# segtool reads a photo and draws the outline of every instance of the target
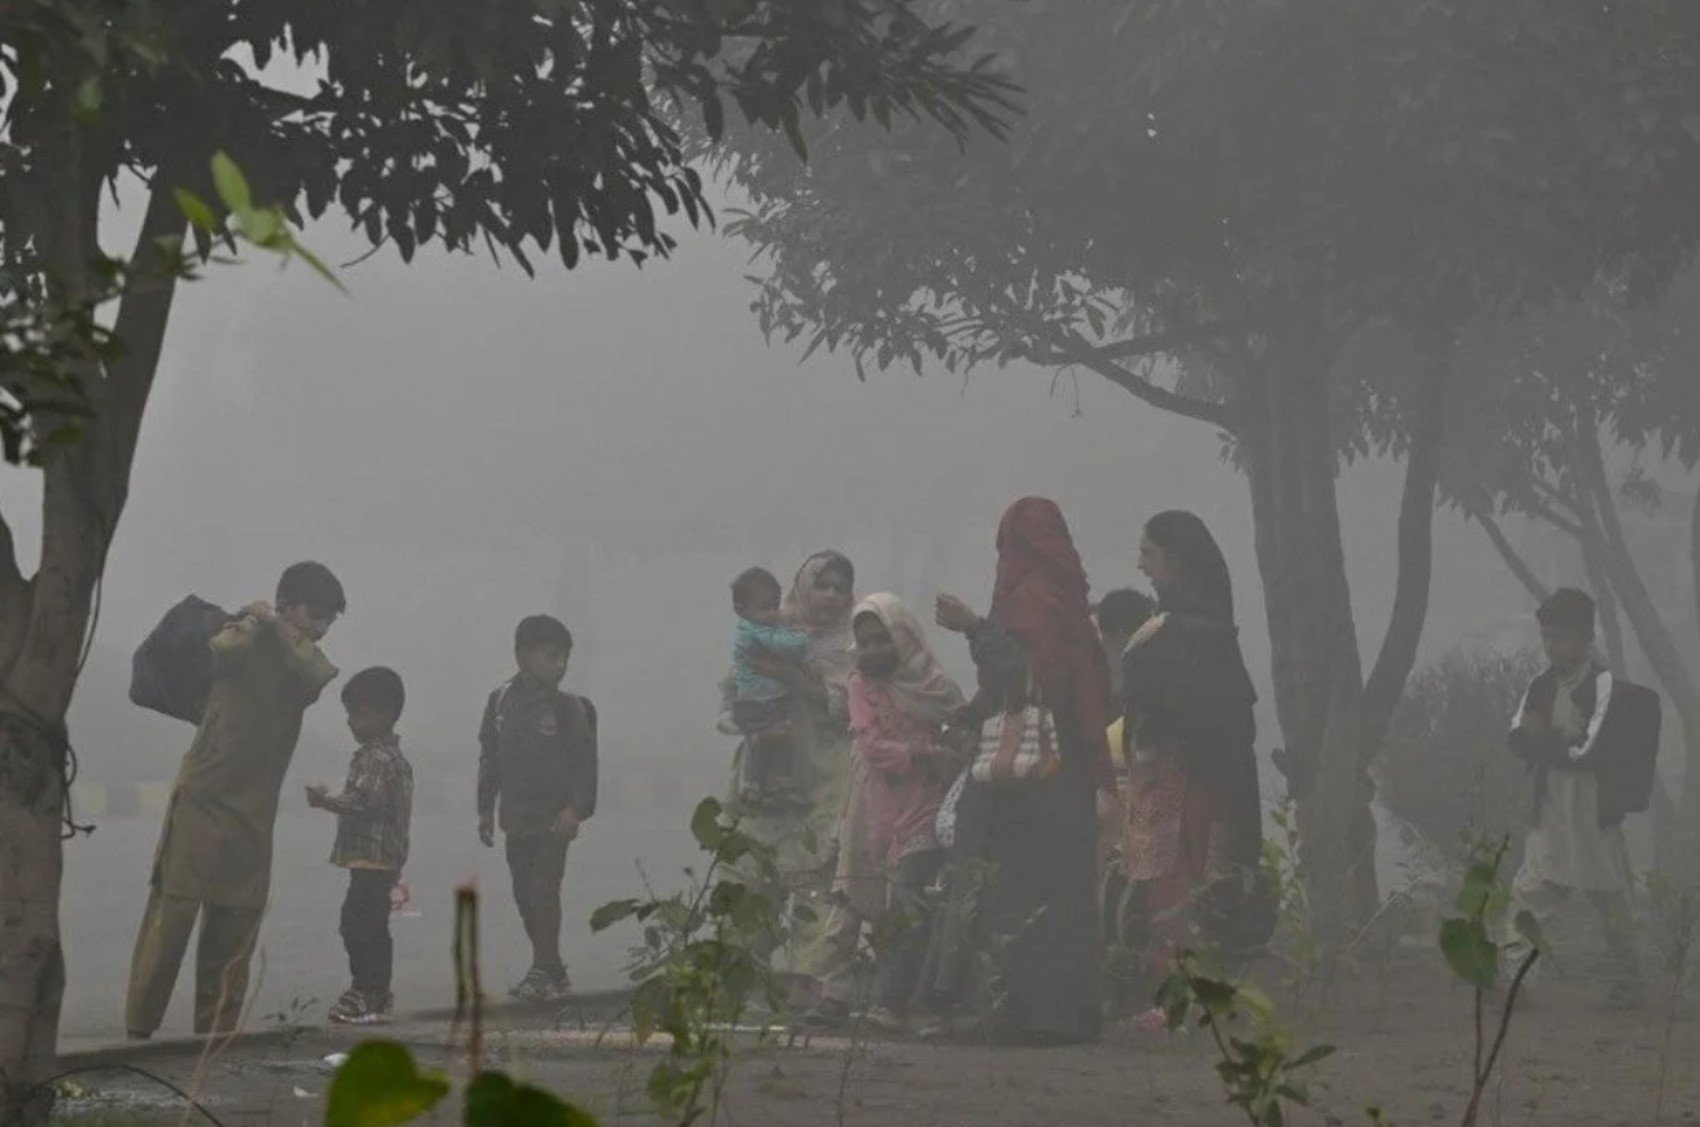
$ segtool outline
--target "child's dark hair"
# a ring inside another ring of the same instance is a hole
[[[344,706],[351,709],[357,704],[371,704],[383,708],[393,721],[400,719],[405,703],[405,690],[401,677],[393,670],[386,667],[372,667],[359,671],[347,681],[342,690],[341,697]]]
[[[1537,620],[1543,627],[1576,631],[1591,637],[1595,631],[1596,607],[1594,599],[1583,591],[1573,588],[1560,588],[1552,593],[1540,606],[1536,613]]]
[[[278,583],[275,601],[279,607],[304,606],[327,614],[340,615],[346,611],[346,600],[343,587],[335,575],[324,564],[308,561],[295,564],[284,571]]]
[[[1117,638],[1131,637],[1155,612],[1155,603],[1150,597],[1134,589],[1117,589],[1105,593],[1099,603],[1096,614],[1099,630],[1107,636]]]
[[[522,620],[516,630],[514,643],[516,652],[557,647],[570,653],[573,647],[573,637],[567,627],[556,618],[546,615],[533,615]]]
[[[777,601],[782,597],[782,588],[776,577],[766,569],[759,567],[752,567],[739,574],[732,583],[731,590],[735,608],[743,608],[752,604],[757,598],[766,595]]]

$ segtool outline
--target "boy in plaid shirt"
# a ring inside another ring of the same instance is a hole
[[[389,929],[392,896],[408,856],[413,777],[395,731],[404,705],[404,688],[400,677],[390,669],[380,667],[363,670],[348,681],[342,694],[350,731],[358,743],[343,792],[332,795],[322,784],[307,787],[308,804],[337,814],[338,826],[330,862],[349,871],[350,883],[341,914],[341,928],[353,983],[329,1012],[330,1021],[345,1024],[374,1024],[388,1020],[394,1002],[391,987],[393,944]]]

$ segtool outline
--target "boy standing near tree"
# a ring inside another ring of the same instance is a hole
[[[532,967],[510,994],[523,1001],[544,1002],[562,999],[571,988],[560,950],[561,896],[568,846],[595,811],[597,793],[597,712],[589,700],[560,691],[574,644],[568,628],[550,616],[532,616],[521,622],[514,637],[518,673],[490,694],[481,724],[478,781],[479,837],[486,846],[493,846],[499,817],[516,904],[533,950]]]
[[[323,784],[306,787],[308,805],[337,814],[337,829],[330,862],[349,872],[349,883],[341,914],[340,928],[350,967],[351,985],[329,1012],[329,1021],[340,1024],[376,1024],[388,1021],[392,1012],[393,943],[389,928],[393,897],[409,854],[413,775],[395,730],[406,702],[403,680],[391,669],[376,666],[357,673],[346,682],[342,694],[349,729],[357,744],[343,791],[333,794]]]
[[[126,1010],[126,1031],[134,1040],[151,1036],[162,1020],[191,935],[200,919],[193,1023],[197,1034],[234,1031],[246,999],[249,964],[269,894],[273,833],[281,787],[298,742],[304,712],[338,673],[318,645],[347,606],[342,585],[323,564],[308,562],[287,568],[278,583],[275,606],[261,602],[250,605],[211,640],[213,679],[204,714],[172,792],[156,856],[149,897],[133,955]]]
[[[1532,682],[1522,700],[1509,739],[1510,750],[1533,769],[1535,818],[1526,838],[1524,860],[1514,882],[1512,917],[1527,909],[1549,937],[1556,910],[1578,890],[1586,895],[1599,915],[1615,969],[1609,1005],[1633,1006],[1642,994],[1629,909],[1633,877],[1622,825],[1625,814],[1644,808],[1651,767],[1646,747],[1657,748],[1657,698],[1652,696],[1649,732],[1646,702],[1650,692],[1617,679],[1594,659],[1595,603],[1580,589],[1559,589],[1536,611],[1549,667]]]

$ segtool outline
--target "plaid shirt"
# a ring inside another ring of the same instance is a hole
[[[402,753],[398,737],[391,735],[362,746],[354,754],[345,786],[341,794],[327,796],[322,806],[338,815],[338,827],[331,858],[332,864],[346,868],[371,868],[400,871],[408,858],[413,782],[412,769]]]

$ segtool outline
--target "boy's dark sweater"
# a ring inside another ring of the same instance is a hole
[[[501,829],[510,836],[534,836],[548,832],[564,808],[571,806],[581,821],[594,815],[597,797],[598,756],[596,707],[587,699],[567,694],[555,687],[540,685],[518,676],[490,694],[480,731],[478,802],[481,819],[494,818],[499,805]]]

